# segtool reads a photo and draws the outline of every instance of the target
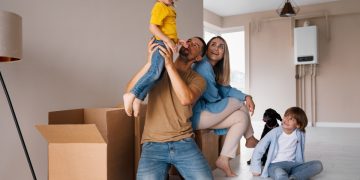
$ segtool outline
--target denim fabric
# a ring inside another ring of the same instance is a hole
[[[270,177],[276,180],[286,180],[290,179],[295,180],[306,180],[320,173],[323,169],[322,164],[320,161],[311,161],[304,163],[300,163],[285,161],[282,162],[272,163],[269,166],[269,173]]]
[[[153,53],[151,61],[151,65],[149,69],[137,82],[131,91],[138,99],[144,100],[147,94],[151,89],[159,78],[164,68],[164,59],[162,55],[160,54],[160,50],[158,49]],[[165,47],[164,41],[160,40],[155,40],[154,43],[156,43],[164,47]]]
[[[282,125],[278,127],[273,129],[262,138],[256,146],[251,159],[251,165],[250,169],[251,171],[256,173],[260,173],[262,177],[269,177],[268,172],[270,163],[274,160],[277,154],[278,149],[279,149],[278,145],[278,140],[280,136],[283,132],[283,130]],[[300,131],[299,129],[295,129],[298,140],[295,153],[296,154],[295,161],[295,162],[300,163],[304,163],[304,159],[305,137],[305,133]],[[261,159],[267,148],[269,146],[269,150],[267,156],[267,160],[265,164],[263,169],[261,167]],[[262,173],[261,173],[261,169],[262,169]]]
[[[211,170],[206,159],[205,159],[203,155],[198,148],[195,142],[192,138],[186,138],[180,141],[172,142],[166,142],[162,143],[152,142],[147,142],[142,145],[142,152],[137,173],[137,180],[162,180],[166,178],[168,170],[170,165],[174,165],[181,175],[187,180],[211,180],[213,179]]]

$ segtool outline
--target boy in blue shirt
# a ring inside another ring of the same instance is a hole
[[[303,180],[308,179],[318,174],[322,171],[323,167],[321,162],[316,160],[307,162],[304,161],[305,129],[308,122],[305,112],[300,107],[292,107],[286,110],[282,123],[283,125],[272,130],[263,138],[260,141],[255,148],[251,161],[251,171],[254,176],[270,177],[276,180],[281,180],[296,179]],[[268,157],[262,172],[261,170],[261,158],[265,152],[270,143],[270,145],[267,157]]]

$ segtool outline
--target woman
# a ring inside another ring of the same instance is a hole
[[[226,134],[225,141],[221,153],[216,162],[216,166],[224,171],[226,175],[231,177],[237,175],[230,169],[229,160],[235,157],[237,148],[243,135],[246,139],[246,147],[251,148],[255,147],[258,141],[253,135],[253,129],[250,120],[249,112],[253,114],[255,106],[251,96],[245,94],[229,85],[230,77],[229,54],[226,42],[222,37],[218,36],[210,40],[207,45],[206,55],[203,60],[194,65],[193,69],[205,78],[207,85],[206,90],[196,103],[193,109],[193,113],[192,121],[194,129],[214,129],[218,135]]]

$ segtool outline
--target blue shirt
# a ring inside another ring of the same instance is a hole
[[[278,144],[278,140],[280,136],[283,132],[283,130],[282,126],[278,126],[280,127],[275,128],[265,135],[256,146],[251,159],[251,164],[250,171],[256,173],[261,173],[261,159],[266,150],[270,143],[270,145],[269,150],[267,155],[267,159],[261,175],[263,177],[268,177],[268,168],[270,164],[274,159],[276,156],[278,152],[279,147]],[[295,162],[300,163],[304,163],[304,159],[305,137],[305,133],[297,129],[296,130],[297,142],[296,146],[295,157]]]
[[[207,86],[205,91],[196,103],[193,108],[192,125],[193,129],[197,129],[200,117],[201,111],[207,111],[213,113],[219,113],[223,111],[227,106],[229,97],[235,98],[241,101],[245,101],[246,94],[230,86],[224,86],[217,83],[215,79],[215,74],[212,65],[210,64],[207,56],[205,56],[203,60],[193,65],[193,70],[198,73],[206,80]],[[218,129],[214,131],[216,134],[221,135],[226,134],[227,129]]]

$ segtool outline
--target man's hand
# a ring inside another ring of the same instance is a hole
[[[173,62],[173,53],[169,46],[166,44],[165,43],[166,48],[162,47],[163,46],[158,46],[158,47],[160,50],[160,54],[164,57],[165,63],[165,68],[170,65],[171,65],[175,64]]]
[[[157,51],[158,46],[157,48],[158,44],[157,43],[153,43],[155,39],[153,36],[150,41],[149,41],[147,45],[148,49],[148,54],[147,63],[148,63],[152,64],[151,63],[152,56],[155,51],[156,49]]]

